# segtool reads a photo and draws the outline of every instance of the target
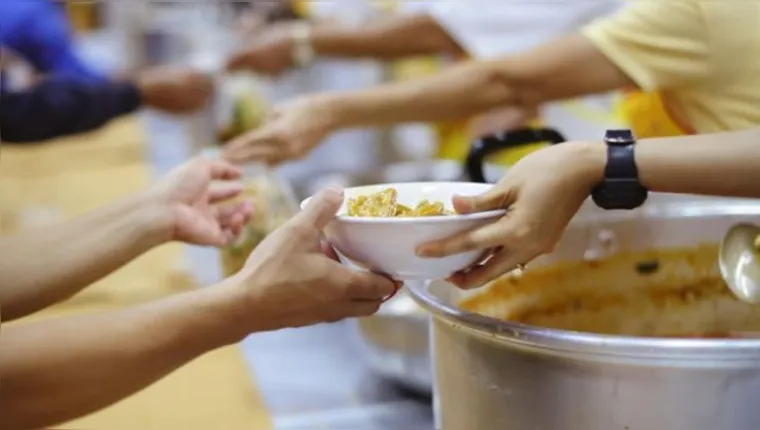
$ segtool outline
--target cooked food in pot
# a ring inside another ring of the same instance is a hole
[[[397,202],[397,191],[391,187],[375,193],[354,198],[349,198],[347,205],[349,216],[360,217],[421,217],[451,215],[455,213],[451,211],[446,210],[442,202],[431,202],[427,200],[423,200],[413,207],[406,206]]]
[[[505,320],[519,322],[542,327],[604,334],[654,337],[752,337],[754,332],[760,332],[760,312],[758,307],[737,300],[722,280],[717,263],[718,245],[706,244],[694,248],[659,250],[620,254],[603,261],[591,262],[578,261],[553,265],[528,271],[519,276],[509,275],[495,282],[484,290],[464,299],[459,306],[469,311]]]

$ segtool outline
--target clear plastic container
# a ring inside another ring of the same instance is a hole
[[[268,235],[279,227],[299,210],[297,201],[289,183],[282,180],[266,164],[257,163],[244,166],[244,176],[243,180],[244,190],[240,198],[249,199],[254,202],[254,212],[250,220],[234,243],[220,251],[220,259],[223,275],[227,277],[239,272],[244,265],[249,255]]]
[[[239,74],[217,78],[217,93],[215,97],[215,120],[217,132],[217,144],[221,145],[242,134],[259,127],[264,120],[269,110],[269,102],[263,94],[262,83],[252,75]]]

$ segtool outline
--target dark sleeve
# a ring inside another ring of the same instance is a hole
[[[15,92],[0,92],[0,141],[7,143],[35,142],[57,137],[89,131],[100,127],[112,119],[134,111],[141,105],[139,90],[132,83],[93,83],[81,80],[68,78],[51,78],[27,90]]]

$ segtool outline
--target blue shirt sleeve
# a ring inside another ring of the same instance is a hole
[[[106,82],[107,77],[87,66],[76,54],[71,29],[63,9],[49,0],[0,0],[0,43],[14,51],[29,62],[39,71],[44,73],[71,76],[96,82]]]
[[[134,111],[141,105],[139,90],[132,83],[95,83],[68,77],[55,77],[44,81],[27,90],[14,92],[5,92],[0,89],[0,141],[7,143],[35,142],[57,137],[89,131],[100,127],[112,119]]]

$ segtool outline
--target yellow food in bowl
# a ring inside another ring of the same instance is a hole
[[[404,205],[397,202],[397,191],[392,188],[388,188],[376,193],[350,198],[347,203],[348,215],[354,217],[422,217],[452,215],[454,212],[446,210],[442,202],[431,202],[427,200],[420,201],[414,208]]]

